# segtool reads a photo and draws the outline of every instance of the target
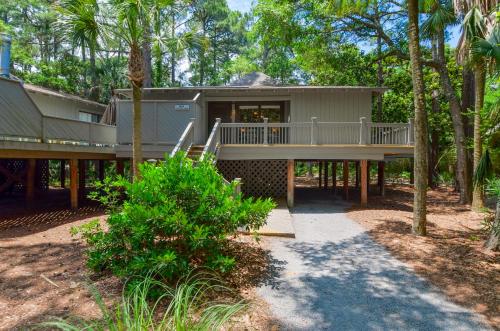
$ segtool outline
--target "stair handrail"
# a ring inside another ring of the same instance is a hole
[[[220,131],[221,119],[217,117],[214,126],[206,143],[201,156],[199,161],[201,161],[210,153],[216,156],[217,158],[217,153],[220,143]]]
[[[171,157],[173,156],[178,152],[182,150],[186,151],[192,146],[194,139],[194,130],[195,118],[191,118],[190,121],[186,127],[178,142],[172,151],[170,155]]]

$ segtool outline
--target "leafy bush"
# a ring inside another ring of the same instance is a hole
[[[107,308],[101,295],[95,287],[90,287],[94,299],[99,308],[103,319],[91,321],[79,320],[67,320],[59,319],[40,324],[41,328],[65,330],[109,330],[113,331],[130,330],[147,330],[162,331],[173,330],[177,331],[200,330],[219,330],[237,314],[247,307],[247,303],[229,298],[233,296],[230,289],[224,286],[218,279],[206,274],[198,274],[194,276],[189,276],[173,288],[149,275],[137,281],[131,289],[123,292],[121,303],[111,310]],[[154,300],[150,302],[151,292],[158,292],[162,293]],[[224,299],[216,301],[212,298],[215,294]]]
[[[115,275],[125,277],[136,275],[146,275],[152,270],[160,270],[161,276],[172,280],[184,275],[194,267],[207,267],[224,272],[230,270],[235,263],[234,258],[222,254],[221,249],[228,237],[242,227],[250,231],[255,230],[264,225],[268,214],[275,205],[271,200],[244,198],[239,194],[235,194],[235,182],[228,184],[218,172],[210,159],[200,161],[194,166],[193,161],[185,157],[182,153],[155,164],[144,163],[140,167],[141,178],[132,183],[121,177],[114,179],[107,178],[104,183],[97,183],[100,193],[94,193],[93,198],[98,199],[109,208],[110,215],[107,219],[107,230],[103,229],[97,220],[76,229],[88,243],[88,266],[95,270],[111,270]]]

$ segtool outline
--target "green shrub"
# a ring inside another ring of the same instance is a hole
[[[152,270],[159,270],[162,276],[172,280],[181,277],[194,267],[211,267],[223,272],[230,270],[235,262],[233,258],[222,254],[221,249],[229,236],[241,228],[253,231],[264,225],[268,214],[275,205],[271,200],[244,198],[239,194],[235,194],[235,182],[228,184],[218,172],[210,159],[198,162],[195,167],[191,160],[180,154],[156,164],[143,163],[140,167],[141,178],[132,183],[121,177],[115,180],[107,178],[104,183],[96,184],[101,193],[92,195],[110,208],[107,220],[107,229],[103,229],[98,222],[92,222],[76,229],[88,243],[88,266],[97,271],[110,269],[115,275],[123,277],[148,274]]]

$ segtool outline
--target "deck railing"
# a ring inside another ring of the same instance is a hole
[[[217,118],[214,126],[207,141],[200,158],[202,160],[210,154],[215,155],[215,160],[213,161],[216,161],[217,156],[221,140],[220,139],[220,131],[221,119]]]
[[[87,145],[112,146],[116,144],[116,127],[108,125],[102,124],[62,118],[47,116],[42,116],[42,141],[50,143],[70,143]]]
[[[171,156],[175,155],[178,152],[182,150],[183,151],[188,151],[191,146],[193,145],[194,139],[194,129],[195,119],[191,118],[190,122],[189,122],[175,147],[174,148],[171,153]]]
[[[310,122],[274,123],[270,123],[265,118],[263,123],[220,123],[220,144],[234,144],[273,145],[302,144],[315,145],[338,144],[355,144],[368,145],[372,144],[383,145],[413,145],[413,120],[408,123],[375,123],[367,122],[365,118],[361,118],[359,122],[320,122],[317,118],[313,117]]]
[[[27,142],[47,143],[54,144],[67,144],[89,146],[112,146],[116,145],[116,127],[103,124],[63,118],[41,115],[37,122],[32,123],[32,132],[27,133],[15,126],[5,127],[0,127],[0,140]]]

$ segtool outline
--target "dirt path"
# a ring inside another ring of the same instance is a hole
[[[481,316],[467,309],[452,303],[445,295],[416,274],[407,266],[395,258],[386,250],[370,238],[366,230],[346,216],[345,207],[339,207],[339,203],[333,204],[330,200],[323,203],[306,203],[294,209],[293,221],[296,232],[296,239],[272,238],[269,242],[273,256],[277,261],[281,261],[282,269],[278,278],[272,283],[260,288],[258,292],[270,305],[274,315],[286,330],[488,330],[489,328]]]

